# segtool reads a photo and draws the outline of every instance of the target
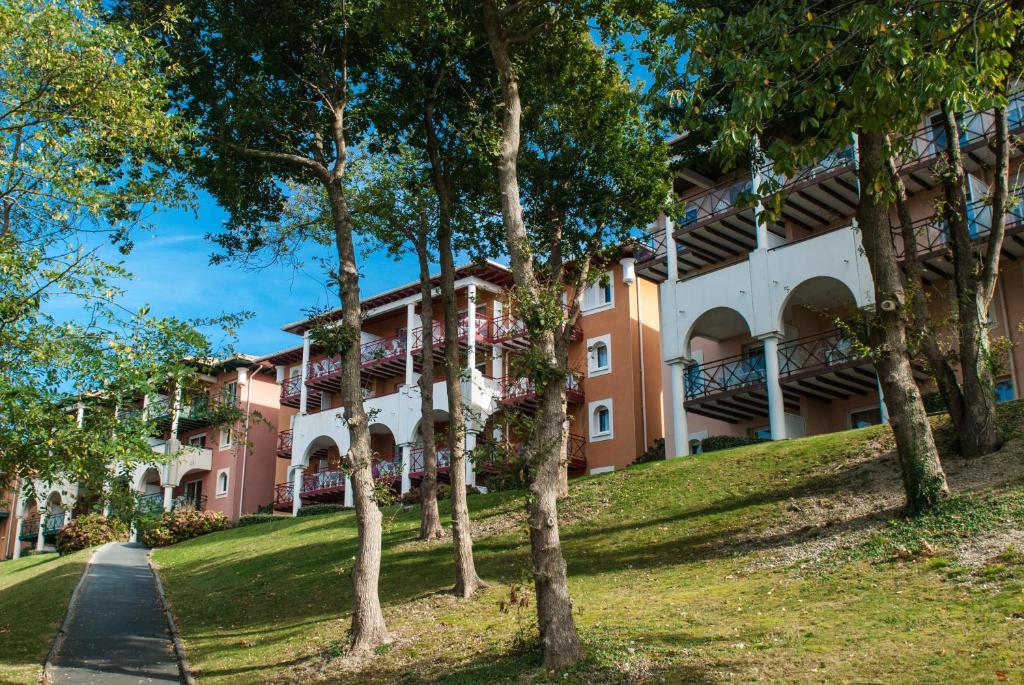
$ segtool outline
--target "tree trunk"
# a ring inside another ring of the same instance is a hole
[[[420,433],[423,444],[424,473],[420,483],[421,523],[420,540],[430,540],[442,538],[445,534],[440,518],[437,497],[437,468],[433,397],[434,368],[432,347],[425,344],[421,351],[421,374],[418,383],[421,395],[421,414]],[[427,234],[422,231],[416,242],[416,247],[419,260],[421,289],[421,325],[424,333],[434,331],[433,303],[432,301],[433,289],[430,278]]]
[[[572,615],[572,603],[568,591],[566,565],[561,551],[557,512],[557,498],[565,408],[564,382],[554,389],[550,384],[540,394],[537,420],[530,435],[526,437],[525,454],[536,457],[529,509],[531,555],[537,602],[538,625],[544,654],[544,665],[550,669],[564,669],[576,663],[584,655]],[[494,0],[482,0],[483,17],[490,50],[500,82],[504,106],[500,151],[496,165],[503,220],[515,284],[525,298],[535,304],[540,302],[542,294],[533,266],[533,258],[523,216],[517,173],[522,108],[516,74],[501,17]],[[533,344],[552,368],[558,368],[554,330],[531,331]]]
[[[340,395],[351,442],[348,457],[358,529],[358,548],[352,570],[353,606],[351,633],[351,647],[357,651],[372,650],[389,639],[378,593],[382,538],[382,515],[375,500],[368,419],[362,401],[360,348],[361,312],[359,278],[353,241],[351,219],[340,181],[326,183],[330,202],[339,267],[338,276],[339,292],[342,305],[342,328],[350,337],[341,354]]]
[[[884,149],[886,136],[872,133],[861,133],[858,138],[860,158],[858,171],[861,193],[858,209],[858,218],[865,254],[871,270],[874,283],[877,319],[871,327],[870,342],[874,352],[874,360],[889,412],[891,426],[896,439],[897,450],[907,501],[907,510],[912,514],[934,507],[947,494],[948,490],[920,393],[915,381],[907,348],[906,334],[908,310],[900,271],[891,238],[888,220],[888,205],[875,190],[875,184],[885,177]]]
[[[954,300],[964,403],[962,423],[958,430],[961,452],[966,456],[977,456],[997,450],[1001,445],[995,411],[994,383],[988,362],[988,305],[980,288],[979,270],[968,218],[967,178],[963,168],[959,140],[959,126],[954,113],[944,101],[943,106],[944,129],[947,141],[946,157],[947,167],[940,172],[945,199],[944,214],[949,227],[956,294]],[[998,273],[999,248],[992,255],[994,272]],[[1002,235],[989,237],[1001,243]]]
[[[455,565],[455,582],[452,593],[464,598],[470,598],[483,584],[476,573],[466,491],[466,433],[467,427],[462,390],[462,363],[460,358],[458,310],[456,301],[454,256],[452,238],[452,200],[451,183],[442,163],[433,117],[433,96],[426,100],[424,111],[424,123],[426,146],[431,167],[433,185],[438,199],[438,247],[441,270],[441,298],[443,306],[445,374],[449,408],[449,476],[451,491],[453,553]],[[473,370],[468,368],[467,373],[472,374]]]

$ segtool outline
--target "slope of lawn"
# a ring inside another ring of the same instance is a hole
[[[61,557],[55,554],[33,555],[0,563],[0,685],[39,683],[42,665],[65,615],[70,598],[91,554],[90,549]]]
[[[204,684],[275,682],[446,683],[821,682],[1023,682],[1024,671],[1024,403],[1000,408],[1007,444],[1001,452],[968,462],[954,455],[948,425],[935,420],[954,496],[938,513],[912,521],[900,518],[901,493],[889,430],[883,427],[755,446],[639,466],[574,482],[561,510],[562,536],[578,625],[589,656],[570,673],[549,674],[540,669],[532,607],[501,611],[516,585],[530,589],[522,492],[471,496],[477,568],[490,587],[469,602],[445,594],[453,579],[449,542],[418,543],[418,510],[387,509],[380,593],[394,641],[369,658],[345,654],[355,529],[352,513],[289,519],[213,534],[156,553],[198,680]]]

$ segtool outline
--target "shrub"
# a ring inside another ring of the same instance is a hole
[[[58,533],[56,539],[56,549],[62,555],[90,547],[128,538],[128,529],[121,521],[98,514],[91,514],[81,516],[66,524]]]
[[[412,505],[420,502],[420,489],[416,486],[411,486],[410,489],[401,495],[400,501],[404,504]]]
[[[179,509],[174,511],[163,514],[156,525],[142,530],[142,542],[148,546],[155,547],[167,546],[209,533],[226,529],[229,525],[227,517],[221,512],[199,511],[188,509]]]
[[[241,516],[238,521],[237,526],[240,527],[271,522],[281,517],[279,517],[270,513],[256,513],[258,514],[253,514]]]
[[[701,440],[701,451],[706,453],[721,450],[756,444],[769,441],[762,438],[747,436],[710,436]]]
[[[315,504],[313,505],[307,505],[300,507],[297,513],[297,516],[311,516],[345,511],[347,509],[341,504]]]
[[[948,405],[944,395],[938,391],[933,391],[922,394],[922,402],[925,408],[926,412],[930,414],[935,413],[948,412]]]
[[[666,459],[665,438],[656,438],[652,446],[648,448],[645,452],[637,457],[633,464],[639,464],[657,461],[661,461]]]

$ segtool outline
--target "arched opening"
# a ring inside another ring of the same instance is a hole
[[[373,456],[373,465],[372,469],[374,478],[387,481],[393,485],[397,483],[400,487],[401,473],[401,452],[397,445],[396,439],[391,429],[383,423],[374,423],[369,426],[371,451]]]
[[[692,363],[687,367],[684,378],[684,406],[690,419],[688,429],[691,434],[702,433],[709,435],[752,436],[764,431],[768,423],[768,397],[766,387],[767,372],[763,341],[753,337],[749,323],[743,314],[729,307],[718,307],[709,310],[696,319],[685,341]]]
[[[449,428],[450,416],[447,411],[434,408],[432,418],[433,418],[438,476],[440,480],[447,480],[451,454],[449,444]],[[417,482],[422,479],[425,469],[422,432],[423,422],[422,417],[413,432],[413,445],[411,450],[410,469],[410,481]]]
[[[786,394],[798,396],[800,404],[799,419],[788,432],[800,431],[804,434],[819,434],[879,423],[882,419],[876,372],[869,359],[863,358],[854,333],[859,327],[856,297],[842,280],[827,276],[819,276],[803,281],[791,290],[779,310],[778,325],[783,334],[779,347],[780,382]]]
[[[321,435],[310,442],[303,457],[303,462],[307,465],[302,474],[302,481],[299,485],[301,504],[323,503],[344,503],[345,497],[346,474],[339,446],[332,437]]]

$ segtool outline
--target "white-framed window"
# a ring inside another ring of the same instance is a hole
[[[591,313],[612,308],[614,305],[614,299],[613,276],[612,272],[608,271],[601,275],[595,282],[588,286],[584,292],[582,307],[582,313]]]
[[[849,412],[849,424],[852,429],[861,428],[881,424],[882,420],[880,405],[875,405],[854,409]]]
[[[588,359],[588,377],[603,375],[611,372],[611,335],[604,335],[598,337],[587,339]]]
[[[218,471],[216,479],[216,497],[223,497],[228,494],[229,480],[229,467]]]
[[[231,446],[232,442],[232,438],[231,431],[230,427],[225,427],[220,430],[220,447],[227,447]]]
[[[592,402],[588,404],[589,424],[589,438],[591,442],[596,441],[612,439],[613,435],[613,404],[612,399],[605,399]]]
[[[191,436],[188,440],[188,444],[193,447],[202,449],[207,447],[207,437],[205,433],[197,435]]]
[[[225,383],[222,389],[222,401],[229,406],[235,406],[237,403],[237,381],[232,381]]]
[[[995,392],[996,402],[999,403],[1009,401],[1015,399],[1014,385],[1012,379],[1008,377],[997,381],[995,387]]]

